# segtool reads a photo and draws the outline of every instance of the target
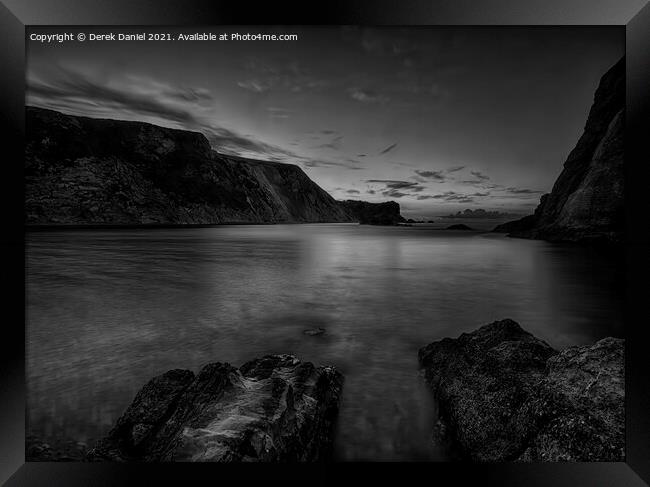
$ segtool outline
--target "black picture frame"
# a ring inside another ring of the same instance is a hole
[[[222,482],[232,477],[239,483],[246,481],[272,483],[333,481],[360,473],[366,482],[405,483],[421,477],[428,482],[463,484],[466,480],[479,484],[545,486],[640,486],[650,484],[650,389],[648,385],[650,357],[645,339],[648,262],[650,227],[647,220],[648,170],[650,163],[650,96],[650,7],[645,0],[416,0],[398,2],[390,0],[341,0],[324,3],[306,2],[299,6],[269,2],[257,6],[244,1],[172,0],[2,0],[0,7],[0,132],[3,136],[0,197],[3,222],[0,234],[3,326],[0,341],[0,481],[10,485],[51,485],[193,484]],[[262,465],[58,463],[24,463],[25,410],[25,324],[23,193],[25,61],[25,26],[34,25],[216,25],[220,24],[333,25],[341,24],[384,25],[611,25],[626,29],[626,204],[627,218],[626,259],[626,327],[626,463],[463,464],[457,463],[401,464]]]

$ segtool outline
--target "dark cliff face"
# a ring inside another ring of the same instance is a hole
[[[392,201],[381,203],[370,203],[362,201],[348,200],[338,202],[347,213],[352,220],[357,221],[362,224],[379,225],[396,225],[406,220],[401,216],[399,203]]]
[[[623,150],[625,87],[625,62],[624,57],[603,76],[596,91],[583,133],[574,149],[570,153],[561,173],[549,194],[543,196],[534,215],[498,226],[494,231],[507,232],[516,237],[533,238],[560,241],[597,241],[618,242],[622,240],[624,227],[623,198]]]
[[[356,221],[344,207],[316,184],[298,166],[252,160],[221,155],[212,150],[206,138],[200,133],[165,128],[145,123],[86,118],[67,115],[50,110],[28,107],[26,111],[26,224],[209,224],[239,222],[269,223],[288,222],[341,222]]]

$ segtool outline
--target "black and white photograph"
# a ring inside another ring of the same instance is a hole
[[[240,26],[182,27],[30,27],[26,32],[24,203],[25,245],[26,462],[625,462],[625,217],[624,152],[626,61],[625,30],[603,26]]]

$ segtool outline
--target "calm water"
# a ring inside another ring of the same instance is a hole
[[[622,336],[621,264],[610,255],[567,246],[507,238],[499,235],[447,231],[426,227],[375,227],[339,224],[331,225],[230,226],[207,228],[144,230],[93,230],[29,233],[27,239],[27,357],[29,430],[42,436],[62,435],[89,443],[106,433],[145,381],[174,367],[196,370],[210,361],[225,361],[238,365],[266,353],[291,353],[317,364],[335,364],[346,376],[335,453],[340,460],[443,460],[445,455],[430,442],[435,407],[418,374],[417,349],[434,340],[472,330],[494,320],[509,317],[518,321],[523,327],[557,347],[589,343],[608,335]],[[326,335],[309,336],[302,332],[315,327],[326,328]]]

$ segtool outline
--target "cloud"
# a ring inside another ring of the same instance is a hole
[[[250,91],[254,93],[262,93],[267,91],[271,88],[271,84],[262,80],[256,79],[251,79],[237,82],[238,86],[246,90]]]
[[[317,91],[329,85],[328,81],[317,78],[313,76],[297,62],[270,64],[266,61],[253,57],[245,60],[243,68],[251,73],[251,77],[236,83],[241,87],[255,93],[262,93],[272,89],[279,89],[295,93],[310,91]]]
[[[419,170],[415,170],[415,173],[424,178],[429,179],[436,180],[441,182],[446,180],[446,178],[442,171],[433,171]]]
[[[397,147],[398,143],[393,143],[379,152],[380,156],[381,155],[385,154],[391,151]]]
[[[95,117],[134,120],[149,120],[160,125],[202,132],[215,149],[224,154],[266,159],[281,159],[285,162],[291,162],[298,156],[292,152],[216,124],[213,118],[210,103],[205,103],[213,98],[208,91],[200,88],[168,85],[147,77],[126,75],[109,78],[92,77],[81,71],[60,67],[57,72],[49,76],[47,82],[30,73],[28,77],[27,99],[30,104],[74,114]]]
[[[442,193],[432,194],[419,194],[417,197],[418,200],[435,200],[443,202],[458,203],[472,203],[478,201],[485,201],[485,198],[490,198],[490,201],[502,199],[512,199],[529,200],[536,197],[543,192],[521,188],[515,188],[513,187],[505,188],[499,185],[491,185],[496,193],[487,190],[483,191],[478,191],[471,193],[465,193],[454,191],[447,191]]]
[[[362,103],[373,104],[377,103],[381,104],[386,103],[391,100],[386,96],[380,94],[372,90],[367,90],[359,88],[350,88],[348,92],[351,98]]]
[[[345,157],[344,160],[351,163],[356,164],[360,164],[360,161],[354,158],[350,157]]]
[[[266,110],[271,118],[281,119],[285,119],[289,118],[292,112],[291,110],[286,109],[278,107],[267,107]]]
[[[504,186],[489,183],[490,177],[479,171],[475,170],[470,172],[475,179],[467,179],[459,181],[459,183],[468,185],[477,186],[481,188],[486,188],[495,189]]]
[[[28,97],[41,101],[52,102],[60,107],[68,105],[73,110],[92,105],[115,110],[124,110],[133,113],[159,117],[181,123],[189,123],[196,124],[197,120],[190,107],[178,102],[178,95],[181,91],[168,90],[163,91],[155,82],[148,86],[144,84],[133,85],[131,80],[123,80],[120,87],[111,86],[107,83],[97,82],[81,73],[66,73],[62,79],[45,82],[28,76]],[[173,102],[169,99],[172,92]]]
[[[207,90],[202,88],[180,88],[176,90],[169,93],[172,97],[176,97],[182,100],[193,102],[199,102],[212,101],[214,98],[212,94]]]
[[[390,190],[383,191],[381,194],[384,196],[388,197],[397,198],[401,198],[409,195],[408,193],[404,193],[399,191],[399,190],[394,189],[390,189]]]
[[[417,182],[404,181],[398,180],[388,180],[370,179],[365,181],[368,183],[376,183],[383,184],[386,188],[391,189],[406,189],[418,192],[426,188]]]
[[[471,174],[480,180],[488,180],[490,179],[489,176],[488,176],[484,174],[479,171],[471,171]]]
[[[343,168],[351,170],[365,170],[365,167],[358,164],[358,161],[347,159],[343,161],[335,161],[322,159],[318,159],[305,157],[301,157],[300,161],[304,166],[312,168],[315,167],[324,167],[322,168],[334,167]]]
[[[414,196],[414,193],[419,193],[426,188],[417,182],[396,180],[369,179],[364,182],[372,184],[379,184],[383,186],[383,188],[379,190],[383,196],[395,198],[400,198],[408,196]],[[370,194],[375,194],[375,189],[370,189],[366,192]]]
[[[467,166],[453,166],[447,169],[448,174],[449,173],[457,172],[462,170]]]
[[[280,156],[288,158],[293,158],[298,156],[293,152],[258,140],[251,136],[243,136],[231,130],[221,127],[204,127],[202,131],[212,146],[219,152],[227,153],[233,155],[242,155],[265,158],[277,157]]]
[[[459,193],[452,191],[448,191],[443,193],[431,195],[420,195],[416,198],[419,200],[423,200],[432,199],[445,201],[452,202],[463,202],[467,203],[475,201],[474,200],[473,196],[468,195]]]
[[[345,137],[341,135],[334,138],[329,142],[327,143],[321,144],[315,147],[316,148],[325,148],[329,149],[338,150],[340,149],[344,138]]]
[[[533,190],[524,188],[508,187],[506,191],[512,194],[534,194],[534,195],[543,193],[543,191]]]
[[[351,195],[356,194],[360,194],[360,190],[350,189],[345,191],[346,193]]]

